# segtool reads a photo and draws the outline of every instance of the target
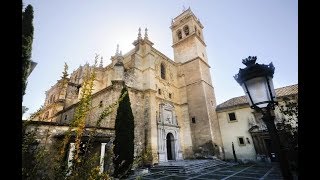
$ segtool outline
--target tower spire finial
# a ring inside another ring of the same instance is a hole
[[[139,26],[138,33],[138,39],[142,39],[141,34],[141,28]]]
[[[119,44],[117,44],[116,54],[114,55],[118,55],[119,53]]]
[[[148,39],[148,32],[147,34],[148,29],[146,27],[145,29],[145,34],[144,39]]]
[[[183,4],[183,8],[182,12],[186,11],[185,10],[185,6]]]

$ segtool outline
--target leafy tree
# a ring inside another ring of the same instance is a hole
[[[286,138],[284,139],[288,140],[287,145],[290,148],[298,148],[298,122],[298,104],[297,100],[290,100],[289,98],[285,98],[284,100],[284,104],[279,106],[280,111],[284,116],[281,120],[277,125],[277,129],[282,132],[286,135]]]
[[[298,99],[296,99],[284,98],[284,103],[278,106],[280,111],[283,115],[283,116],[277,124],[277,128],[279,132],[281,139],[281,143],[287,153],[286,153],[290,166],[291,170],[296,171],[297,173],[298,167]]]
[[[33,7],[30,5],[28,5],[25,9],[25,10],[22,14],[22,97],[25,93],[25,92],[27,84],[27,79],[29,72],[31,64],[32,45],[33,41],[33,34],[34,30],[33,23],[33,17],[34,19],[33,12],[34,14]]]
[[[62,147],[60,147],[60,153],[57,159],[58,163],[62,165],[65,161],[64,157],[65,157],[67,147],[70,142],[71,137],[72,133],[72,129],[75,129],[74,134],[75,132],[75,149],[73,153],[72,162],[72,166],[65,171],[66,175],[68,174],[69,179],[79,179],[80,177],[84,178],[88,175],[90,176],[88,172],[84,172],[94,165],[94,161],[98,158],[96,155],[90,157],[94,157],[88,160],[88,153],[84,152],[84,156],[82,156],[81,148],[83,144],[82,140],[85,130],[85,125],[86,119],[92,107],[92,94],[94,82],[95,78],[96,78],[95,69],[96,68],[98,55],[96,55],[94,64],[92,70],[88,69],[85,73],[83,85],[82,84],[81,98],[77,107],[75,111],[74,117],[71,121],[69,128],[64,138],[62,143]],[[63,74],[62,79],[66,79],[67,75],[67,64],[65,67]],[[65,166],[60,166],[63,168],[58,168],[58,174],[64,170]],[[87,158],[85,161],[82,159]]]
[[[124,87],[121,92],[121,96],[124,95],[124,99],[120,102],[117,110],[117,114],[115,124],[115,134],[116,134],[114,142],[114,156],[115,154],[114,163],[114,176],[120,178],[124,176],[128,173],[132,166],[134,157],[134,118],[132,112],[131,105],[128,92],[126,87]]]

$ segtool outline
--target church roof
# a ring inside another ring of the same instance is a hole
[[[249,104],[245,96],[240,96],[238,97],[232,98],[218,105],[216,108],[217,111],[233,107],[238,106],[245,105],[249,105]],[[298,94],[298,84],[293,84],[295,85],[291,85],[275,89],[276,95],[278,97],[282,97],[287,96],[294,95]]]

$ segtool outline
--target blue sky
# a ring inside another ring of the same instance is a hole
[[[35,111],[45,102],[45,91],[55,84],[62,74],[65,61],[69,66],[69,74],[78,67],[88,62],[92,64],[96,53],[104,57],[104,67],[110,63],[110,57],[115,53],[117,43],[124,54],[133,48],[132,42],[137,38],[138,28],[148,28],[149,39],[154,43],[154,47],[173,60],[172,38],[170,27],[171,19],[182,13],[183,7],[188,8],[189,6],[204,26],[203,33],[207,49],[207,54],[211,70],[211,74],[215,92],[217,105],[231,98],[245,94],[233,77],[240,69],[246,67],[242,63],[242,59],[251,56],[257,56],[257,62],[265,64],[273,63],[275,67],[274,82],[275,88],[298,83],[298,0],[292,0],[157,0],[112,0],[97,0],[93,1],[75,0],[56,0],[52,1],[34,0],[24,0],[24,5],[32,4],[34,11],[34,36],[32,58],[38,64],[29,77],[26,92],[23,101],[23,105],[29,108],[24,117]]]

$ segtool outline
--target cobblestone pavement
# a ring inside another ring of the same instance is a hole
[[[207,167],[199,171],[191,171],[187,173],[185,172],[172,172],[160,171],[146,174],[138,176],[133,176],[127,179],[134,180],[132,179],[153,180],[195,180],[213,180],[217,179],[222,180],[251,180],[255,179],[260,180],[282,180],[281,173],[278,165],[274,164],[252,164],[240,165],[228,163],[223,163],[215,166]]]

